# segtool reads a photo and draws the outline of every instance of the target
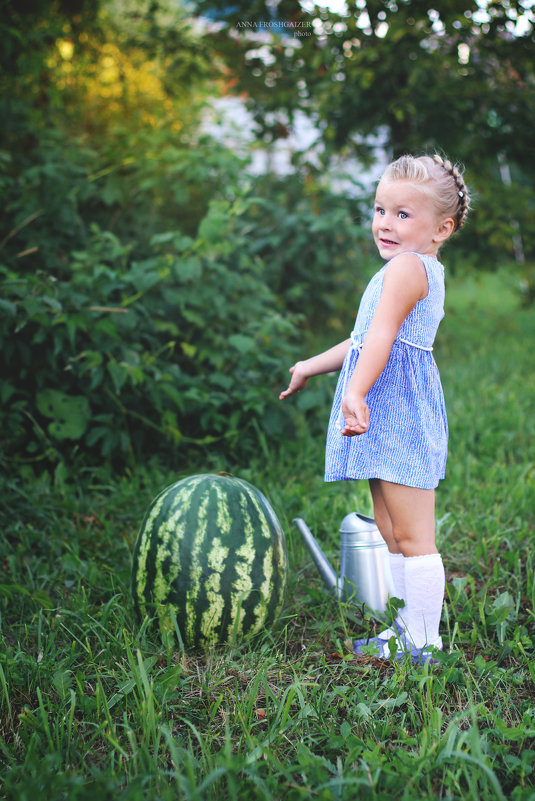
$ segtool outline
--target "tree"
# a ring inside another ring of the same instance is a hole
[[[445,147],[462,153],[494,154],[498,151],[515,160],[520,159],[532,142],[531,124],[535,107],[535,50],[533,46],[533,4],[525,0],[489,1],[485,12],[475,0],[446,0],[436,9],[426,0],[352,0],[347,14],[340,15],[315,7],[308,13],[297,3],[279,4],[276,14],[278,23],[307,25],[306,36],[295,36],[299,28],[273,27],[279,34],[262,44],[260,53],[258,39],[250,35],[266,29],[259,27],[271,14],[266,4],[233,4],[231,11],[218,13],[228,24],[213,36],[233,73],[233,92],[245,92],[251,108],[285,111],[291,119],[297,108],[317,115],[329,153],[346,148],[364,158],[370,155],[366,137],[386,127],[390,146],[394,154],[442,141]],[[202,12],[216,4],[201,2],[196,4]],[[229,41],[233,43],[235,58],[230,58]]]
[[[328,169],[333,157],[356,156],[362,163],[371,163],[379,139],[391,155],[439,149],[469,166],[468,177],[479,198],[482,214],[465,240],[467,250],[477,250],[477,261],[494,264],[519,254],[517,225],[528,225],[524,238],[524,255],[529,260],[535,257],[532,217],[535,204],[535,163],[526,156],[532,150],[535,91],[534,4],[529,0],[448,0],[432,5],[426,0],[352,0],[343,16],[308,4],[305,11],[298,3],[281,3],[273,13],[267,4],[235,4],[226,13],[221,2],[218,13],[228,24],[212,36],[232,75],[231,91],[244,94],[264,138],[284,136],[298,109],[313,117],[321,134],[324,168]],[[278,33],[260,43],[239,20],[250,20],[257,35],[261,20],[268,18],[308,25],[307,35],[297,37],[282,25]],[[202,13],[217,4],[201,1],[197,6]],[[511,177],[511,186],[503,185],[504,163]],[[497,193],[502,197],[502,208],[492,208]]]

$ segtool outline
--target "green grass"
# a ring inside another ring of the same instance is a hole
[[[120,477],[107,468],[73,477],[60,468],[52,478],[4,477],[0,533],[0,727],[1,797],[18,800],[141,799],[369,799],[535,799],[535,598],[533,528],[535,501],[533,396],[534,310],[519,310],[503,276],[449,286],[447,313],[436,350],[448,404],[450,431],[448,474],[437,494],[438,541],[448,571],[442,629],[446,648],[438,668],[416,668],[351,655],[351,640],[377,626],[361,609],[337,604],[327,596],[291,520],[302,515],[336,563],[339,524],[348,511],[372,512],[366,483],[327,485],[322,482],[323,438],[314,434],[328,410],[322,406],[311,411],[292,441],[277,449],[267,441],[256,462],[246,467],[223,465],[213,453],[189,470],[146,466]],[[288,602],[279,628],[256,641],[204,655],[164,649],[155,636],[133,619],[129,594],[130,554],[144,510],[159,490],[186,472],[229,469],[259,487],[270,498],[286,531],[291,568]],[[333,379],[325,379],[316,393],[323,399]]]

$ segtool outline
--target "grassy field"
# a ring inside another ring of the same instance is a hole
[[[302,515],[336,562],[340,521],[350,511],[372,512],[366,483],[327,485],[322,482],[323,440],[301,427],[281,451],[266,442],[262,454],[247,467],[218,464],[216,456],[189,472],[229,469],[262,489],[277,511],[287,535],[291,574],[285,614],[279,628],[256,641],[204,655],[165,650],[148,631],[135,625],[129,595],[130,555],[144,509],[159,490],[180,476],[154,464],[111,479],[106,470],[25,481],[13,474],[3,478],[0,536],[0,614],[0,799],[35,800],[242,799],[490,799],[535,800],[535,602],[534,561],[535,455],[534,374],[535,310],[520,310],[505,275],[454,283],[448,289],[448,308],[436,348],[451,422],[448,473],[437,494],[438,543],[448,571],[442,628],[445,647],[439,666],[418,668],[351,655],[351,640],[377,626],[361,609],[338,604],[328,597],[291,520]],[[316,415],[326,421],[327,409],[320,407]],[[318,385],[330,389],[331,376]]]

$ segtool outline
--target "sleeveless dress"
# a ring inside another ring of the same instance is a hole
[[[429,288],[427,296],[418,302],[405,319],[394,341],[387,364],[367,394],[366,399],[370,413],[369,429],[363,434],[351,437],[342,436],[340,431],[344,424],[341,403],[381,295],[386,264],[370,281],[361,299],[349,349],[342,366],[334,396],[327,435],[325,469],[325,481],[377,478],[417,488],[433,489],[444,476],[447,455],[448,429],[443,392],[437,366],[432,353],[432,347],[439,324],[444,315],[444,268],[438,260],[429,255],[415,254],[422,260],[426,271]]]

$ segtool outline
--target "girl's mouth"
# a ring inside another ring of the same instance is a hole
[[[380,241],[382,245],[389,246],[394,246],[398,244],[398,243],[388,239],[381,238]]]

